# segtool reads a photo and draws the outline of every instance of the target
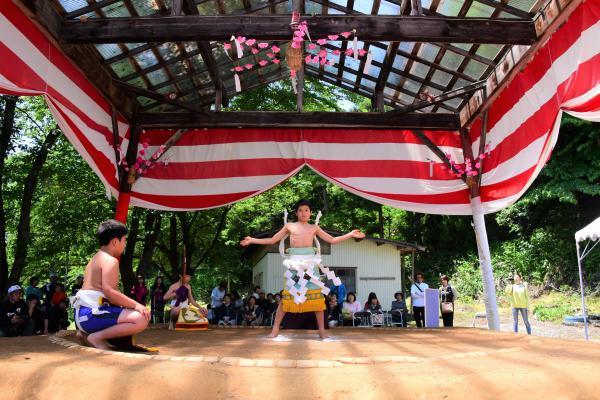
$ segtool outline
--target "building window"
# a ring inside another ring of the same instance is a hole
[[[346,293],[350,292],[354,292],[358,296],[356,288],[356,268],[354,267],[350,268],[346,267],[329,267],[343,283],[346,289]]]

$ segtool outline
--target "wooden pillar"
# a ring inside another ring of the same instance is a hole
[[[415,282],[416,269],[415,262],[415,251],[413,248],[412,253],[412,282]]]
[[[405,256],[403,250],[400,250],[400,269],[401,285],[401,289],[403,296],[404,299],[406,299],[406,293],[405,287],[406,289],[405,274]]]

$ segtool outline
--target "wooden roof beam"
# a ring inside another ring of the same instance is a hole
[[[290,15],[221,15],[211,16],[178,16],[92,19],[86,21],[72,20],[62,22],[61,31],[61,39],[68,43],[107,43],[177,41],[227,41],[233,35],[240,34],[262,40],[289,40],[291,36],[289,25]],[[418,16],[346,15],[324,15],[306,16],[302,19],[307,21],[312,36],[319,37],[356,29],[362,41],[402,41],[456,43],[523,44],[529,45],[535,43],[537,37],[533,20],[470,18],[457,18]]]
[[[352,129],[360,128],[365,129],[413,129],[436,130],[457,130],[459,126],[459,119],[457,114],[438,113],[434,114],[426,113],[408,113],[391,116],[385,113],[339,112],[279,112],[275,111],[229,112],[213,112],[208,111],[192,113],[169,112],[157,113],[142,113],[137,115],[136,121],[142,128],[169,128],[173,129],[192,128],[236,128],[249,127],[272,128],[329,128]]]

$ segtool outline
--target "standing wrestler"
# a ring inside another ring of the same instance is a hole
[[[321,229],[318,225],[309,223],[313,206],[306,200],[300,200],[294,207],[298,222],[286,223],[282,229],[272,237],[261,239],[246,237],[239,243],[243,246],[247,246],[251,244],[266,245],[271,245],[283,239],[286,235],[290,236],[290,247],[288,251],[291,257],[288,264],[294,266],[310,264],[311,280],[299,285],[301,281],[306,280],[304,276],[298,276],[294,268],[288,270],[290,274],[289,278],[297,282],[290,290],[294,291],[299,290],[295,294],[287,290],[283,292],[283,300],[277,308],[273,329],[269,337],[274,339],[278,335],[281,323],[286,312],[314,312],[316,317],[319,331],[319,336],[323,339],[328,338],[324,326],[323,312],[326,308],[324,296],[322,294],[322,289],[315,278],[320,275],[319,268],[320,258],[315,258],[316,252],[313,243],[316,236],[331,244],[336,244],[351,238],[363,239],[366,235],[358,230],[354,230],[342,236],[333,237]]]

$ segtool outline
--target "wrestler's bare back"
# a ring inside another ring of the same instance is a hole
[[[307,223],[296,222],[286,224],[286,228],[289,234],[291,247],[295,248],[302,247],[312,247],[314,244],[314,239],[317,232],[319,228],[315,225]]]
[[[115,265],[115,262],[118,267],[118,260],[100,249],[89,262],[86,267],[84,275],[84,283],[82,289],[85,290],[92,290],[103,291],[103,267],[109,268]],[[113,282],[114,288],[116,288],[116,282]]]

